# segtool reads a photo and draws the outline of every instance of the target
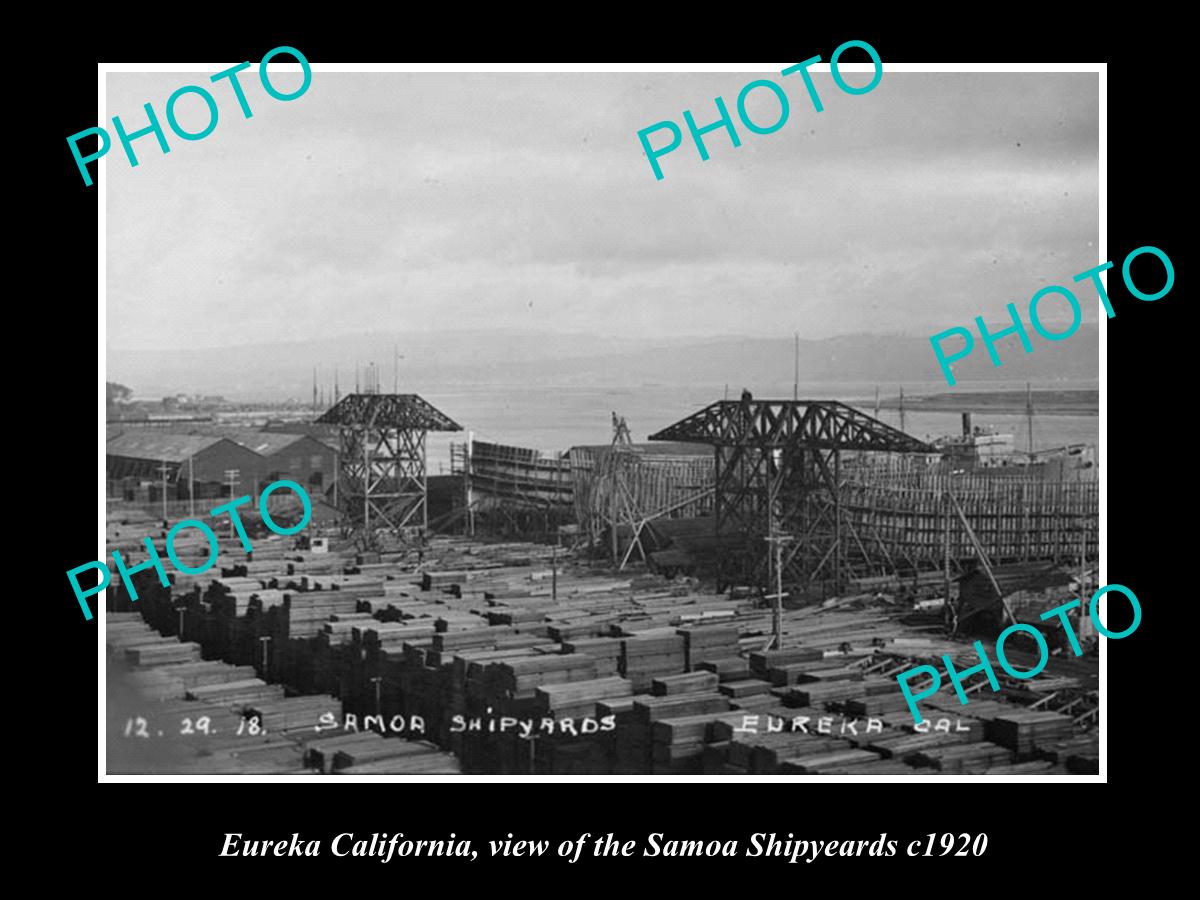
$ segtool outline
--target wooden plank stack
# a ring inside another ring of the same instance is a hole
[[[782,648],[761,652],[771,629],[771,613],[740,592],[729,597],[700,593],[695,584],[599,571],[560,558],[553,588],[547,547],[525,544],[486,544],[437,536],[425,551],[422,571],[402,555],[303,554],[274,543],[252,559],[225,547],[213,575],[178,580],[174,590],[153,591],[153,580],[130,618],[112,621],[110,652],[141,664],[129,676],[144,693],[208,707],[230,700],[296,738],[332,703],[339,716],[421,717],[425,739],[456,754],[465,771],[523,773],[778,772],[888,774],[922,756],[926,772],[1017,766],[1036,753],[1060,769],[1094,764],[1087,746],[1067,746],[1076,736],[1067,717],[1026,711],[1017,704],[1046,694],[1039,685],[1005,694],[975,693],[966,708],[947,692],[921,702],[929,718],[966,723],[963,731],[916,733],[896,680],[866,671],[875,661],[935,659],[943,652],[965,660],[966,644],[899,622],[899,610],[865,595],[784,612]],[[560,728],[526,739],[500,719],[579,721],[613,716],[617,727],[587,735]],[[1047,690],[1083,684],[1090,674],[1082,661],[1078,671],[1046,677]],[[818,720],[857,719],[859,733],[817,733]],[[1016,764],[988,756],[990,749],[952,749],[986,740],[1018,755]],[[348,756],[338,771],[383,765],[386,757]],[[736,734],[733,725],[747,715],[760,715],[763,734]],[[884,732],[862,733],[867,716],[883,720]],[[809,734],[792,725],[796,716],[810,716]],[[178,631],[182,606],[184,642],[170,640]],[[293,749],[287,765],[303,770]],[[161,629],[148,634],[143,619]],[[387,743],[413,744],[390,736]]]
[[[660,676],[684,673],[686,666],[685,638],[671,629],[655,629],[637,633],[622,640],[622,654],[620,662],[620,673],[631,681],[638,692],[647,690],[654,679]]]
[[[1036,750],[1071,738],[1074,732],[1071,718],[1058,713],[1015,709],[992,718],[987,727],[988,739],[1014,751],[1022,758],[1026,758]]]
[[[685,664],[688,671],[696,670],[702,662],[714,659],[726,659],[737,656],[739,649],[740,630],[737,624],[699,624],[687,627],[681,627],[677,631],[684,639]]]
[[[1008,765],[1014,761],[1014,752],[1010,749],[985,740],[938,747],[928,747],[913,754],[909,759],[915,766],[930,766],[947,773],[970,774],[980,774],[996,766]]]

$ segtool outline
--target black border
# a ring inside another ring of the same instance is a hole
[[[67,421],[83,420],[65,439],[51,439],[51,512],[42,541],[52,559],[35,567],[37,614],[38,677],[63,682],[40,692],[53,703],[63,762],[46,762],[62,785],[87,788],[88,832],[114,830],[139,847],[138,858],[213,865],[213,874],[280,873],[268,860],[217,859],[226,830],[257,837],[330,837],[339,832],[403,831],[411,835],[490,838],[511,832],[556,840],[585,831],[639,837],[651,831],[706,840],[772,831],[822,837],[920,836],[931,831],[989,831],[993,847],[985,858],[958,866],[962,876],[1015,859],[1013,852],[1042,847],[1053,857],[1067,835],[1085,835],[1102,826],[1149,848],[1152,835],[1121,820],[1120,806],[1100,812],[1098,796],[1061,798],[1055,792],[964,794],[961,786],[933,794],[928,784],[883,798],[877,786],[825,785],[818,798],[811,783],[800,785],[687,785],[688,791],[606,784],[603,795],[588,785],[470,785],[471,797],[450,785],[372,785],[334,794],[243,785],[213,785],[201,791],[160,784],[150,789],[105,786],[103,799],[95,797],[96,621],[85,622],[61,573],[94,554],[93,487],[96,403],[90,373],[96,371],[95,307],[96,191],[83,187],[63,138],[95,123],[97,61],[250,59],[280,45],[297,46],[314,62],[413,58],[423,52],[442,58],[689,58],[720,53],[741,58],[806,58],[852,38],[868,41],[889,61],[1108,61],[1109,246],[1118,271],[1125,252],[1146,244],[1158,245],[1176,264],[1176,283],[1171,295],[1152,305],[1129,297],[1116,275],[1108,283],[1118,318],[1108,323],[1108,578],[1131,587],[1143,601],[1144,621],[1134,636],[1108,645],[1108,799],[1131,804],[1147,778],[1186,776],[1187,756],[1169,751],[1189,718],[1185,704],[1168,709],[1174,690],[1162,663],[1186,655],[1187,631],[1170,628],[1180,578],[1174,576],[1188,499],[1190,423],[1180,377],[1190,335],[1182,319],[1187,282],[1182,234],[1172,234],[1169,213],[1187,185],[1183,156],[1191,147],[1171,127],[1185,111],[1183,65],[1163,62],[1162,21],[1109,26],[999,8],[987,12],[958,8],[953,17],[889,28],[867,14],[819,28],[790,13],[771,28],[773,13],[722,12],[734,22],[680,30],[653,20],[665,13],[651,8],[620,22],[587,25],[590,47],[573,44],[575,11],[541,20],[510,14],[442,30],[428,16],[401,27],[381,22],[171,29],[169,42],[116,28],[72,35],[56,45],[56,102],[42,108],[34,146],[53,199],[43,205],[67,285],[54,293],[79,319],[78,327],[54,330],[54,356],[80,377],[65,390]],[[824,867],[738,860],[739,875],[750,889],[774,886],[776,874],[824,872],[856,885],[883,868],[831,859]],[[328,856],[289,865],[294,872],[339,869],[358,883],[369,870],[393,874],[420,863],[334,860]],[[497,887],[540,884],[566,864],[554,859],[524,866],[529,882],[508,881],[514,859],[475,863]],[[662,865],[671,885],[729,862],[637,860],[637,866]],[[476,35],[534,31],[548,27],[553,37],[481,42]],[[634,860],[608,861],[606,884],[621,887]],[[450,889],[465,884],[461,867],[435,860]],[[95,863],[125,850],[101,837]],[[935,878],[944,873],[944,863],[918,874]],[[1088,841],[1067,839],[1083,851]],[[720,39],[739,30],[738,42]]]

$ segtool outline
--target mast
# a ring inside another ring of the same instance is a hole
[[[799,361],[799,340],[798,331],[794,335],[794,379],[793,400],[798,402]]]
[[[1032,459],[1034,451],[1033,424],[1034,411],[1032,399],[1031,384],[1027,381],[1027,397],[1026,410],[1028,429],[1028,451]]]

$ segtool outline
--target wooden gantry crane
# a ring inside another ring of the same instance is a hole
[[[378,536],[381,531],[404,536],[418,529],[422,532],[428,527],[426,438],[429,431],[461,431],[459,425],[416,394],[353,393],[343,398],[318,419],[318,423],[338,425],[340,444],[338,464],[338,503],[345,523],[360,546],[369,548],[378,547]]]
[[[933,453],[935,448],[843,403],[829,400],[756,400],[747,391],[737,400],[721,400],[650,436],[651,441],[686,441],[710,444],[715,452],[715,534],[723,540],[718,579],[722,588],[732,585],[757,585],[780,592],[779,583],[806,585],[822,577],[837,581],[877,567],[879,562],[840,505],[842,451],[867,451],[897,453]]]

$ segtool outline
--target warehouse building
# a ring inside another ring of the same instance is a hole
[[[259,470],[260,489],[272,481],[286,479],[297,482],[313,493],[324,492],[332,486],[336,460],[336,448],[308,434],[269,432],[243,428],[214,427],[195,430],[210,436],[224,437],[257,454],[262,460]]]
[[[106,443],[106,462],[109,496],[136,502],[156,502],[162,500],[164,483],[167,500],[187,500],[190,485],[194,486],[195,496],[207,498],[227,496],[229,473],[234,472],[240,492],[257,496],[259,483],[269,465],[261,455],[228,438],[210,435],[181,434],[152,430],[125,430]]]

